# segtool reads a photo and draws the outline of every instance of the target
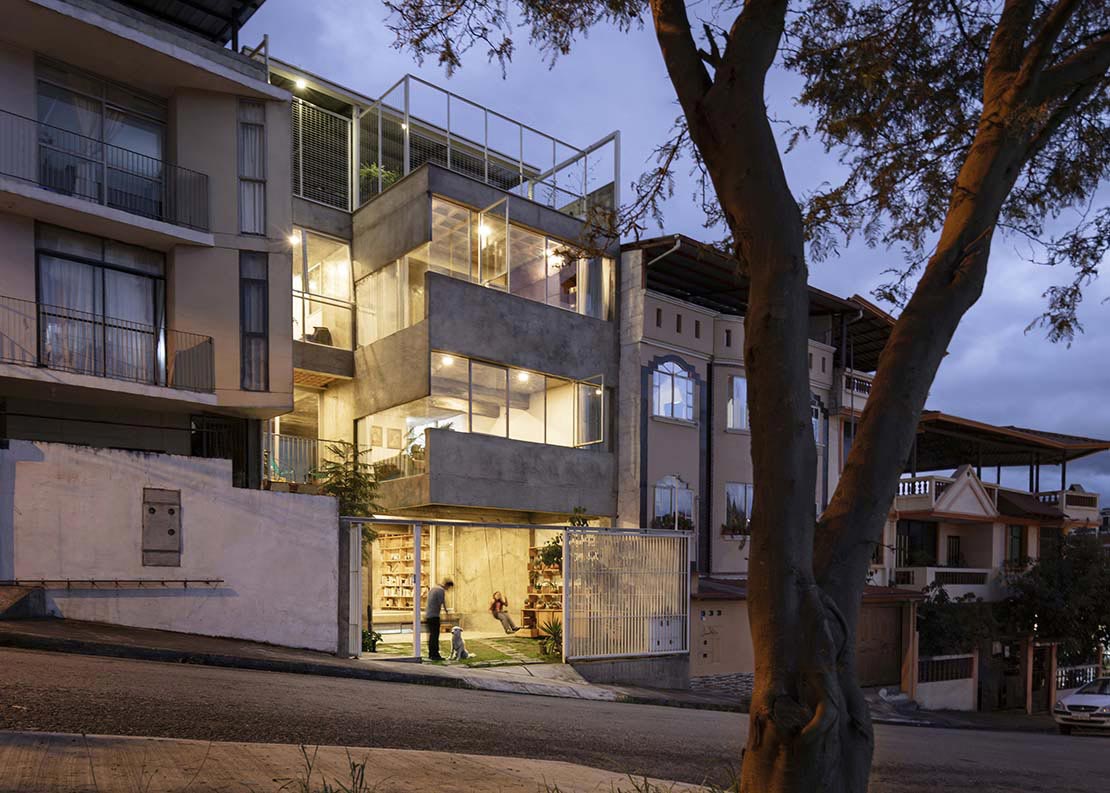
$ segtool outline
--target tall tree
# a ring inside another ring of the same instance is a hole
[[[1079,328],[1076,309],[1110,243],[1110,209],[1088,205],[1109,171],[1110,4],[1099,0],[725,0],[693,5],[706,16],[696,28],[685,3],[678,0],[387,0],[398,45],[455,70],[475,45],[506,67],[518,28],[551,60],[568,53],[575,38],[601,22],[625,31],[649,17],[682,111],[674,136],[658,149],[658,164],[634,184],[635,199],[624,211],[624,230],[643,228],[673,189],[670,170],[686,154],[711,187],[706,210],[729,229],[728,243],[750,285],[744,352],[748,379],[755,486],[748,606],[756,658],[756,680],[741,781],[745,791],[863,791],[867,787],[873,748],[872,723],[855,674],[855,635],[866,574],[937,369],[964,314],[982,294],[993,235],[1001,228],[1037,242],[1042,259],[1075,267],[1070,280],[1048,291],[1043,323],[1051,338],[1069,340]],[[817,517],[812,499],[796,495],[815,492],[814,441],[809,422],[807,251],[821,257],[858,233],[871,245],[900,246],[909,253],[882,294],[903,300],[838,487],[823,515]],[[767,74],[777,59],[804,78],[800,101],[811,109],[813,122],[793,135],[815,135],[849,167],[845,182],[799,199],[790,190],[765,100]],[[1045,221],[1069,207],[1086,207],[1084,221],[1062,237],[1045,238]]]

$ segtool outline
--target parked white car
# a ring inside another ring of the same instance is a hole
[[[1099,677],[1069,695],[1061,698],[1056,702],[1052,712],[1061,734],[1068,735],[1074,728],[1087,729],[1110,729],[1110,677]]]

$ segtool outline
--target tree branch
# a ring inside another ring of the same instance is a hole
[[[1088,82],[1105,76],[1110,69],[1110,30],[1083,49],[1043,72],[1037,83],[1035,99],[1038,103],[1065,95]]]
[[[992,76],[999,72],[1009,73],[1017,71],[1022,61],[1025,39],[1031,23],[1035,5],[1034,0],[1007,0],[989,47],[985,78],[991,83]]]
[[[696,46],[684,2],[680,0],[650,0],[657,38],[669,76],[676,90],[680,103],[688,116],[693,115],[697,106],[711,87],[712,82]]]
[[[788,3],[784,0],[747,0],[741,12],[734,21],[729,33],[723,60],[728,63],[744,67],[744,71],[751,76],[758,75],[761,87],[767,72],[774,61],[785,26],[785,19]]]
[[[1062,31],[1085,0],[1060,0],[1042,16],[1038,32],[1025,52],[1018,80],[1030,86],[1052,57],[1053,50]]]

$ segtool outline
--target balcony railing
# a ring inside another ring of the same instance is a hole
[[[0,110],[0,174],[19,179],[49,190],[149,218],[203,231],[209,230],[208,178],[206,174],[175,166],[158,159],[5,111]]]
[[[262,454],[262,478],[272,482],[313,483],[318,481],[322,470],[327,462],[340,462],[354,445],[347,442],[289,435],[268,432],[264,434]]]
[[[359,167],[357,201],[358,207],[428,161],[584,220],[594,209],[615,210],[619,205],[619,137],[617,132],[581,149],[408,74],[361,114],[357,128]]]
[[[198,392],[213,392],[215,388],[213,339],[209,336],[153,326],[0,295],[0,362],[24,365]]]
[[[302,341],[347,350],[353,349],[354,333],[354,306],[344,301],[294,290],[292,294],[293,308],[293,341]]]
[[[909,587],[920,590],[935,582],[949,588],[961,588],[956,594],[962,594],[964,590],[984,594],[980,589],[986,587],[990,581],[991,569],[986,569],[931,567],[899,567],[895,569],[893,582],[897,586]]]

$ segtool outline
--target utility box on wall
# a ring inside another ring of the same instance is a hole
[[[181,567],[181,516],[180,491],[152,488],[143,488],[143,501],[142,562],[144,566],[168,566]]]

